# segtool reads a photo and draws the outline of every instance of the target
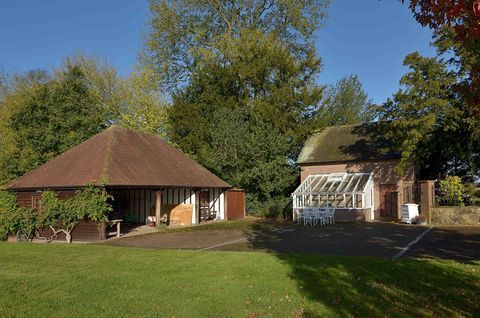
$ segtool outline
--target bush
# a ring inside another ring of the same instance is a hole
[[[443,204],[455,206],[464,206],[464,196],[465,188],[459,176],[448,176],[444,178],[446,179],[440,181],[441,201],[442,205]]]
[[[0,191],[0,240],[6,240],[10,234],[16,235],[17,241],[23,242],[27,242],[32,240],[36,230],[38,229],[37,214],[33,209],[19,207],[14,193],[6,191]]]
[[[42,194],[42,208],[40,212],[40,218],[42,227],[49,227],[53,232],[53,237],[45,238],[48,242],[61,233],[66,234],[66,241],[70,243],[72,239],[71,234],[77,224],[86,219],[99,223],[107,221],[108,215],[112,208],[108,201],[113,199],[106,191],[103,186],[99,187],[88,185],[88,186],[75,192],[75,196],[67,199],[61,199],[56,192],[47,191]]]
[[[38,234],[37,230],[49,227],[54,233],[51,237],[43,237],[48,243],[60,233],[65,233],[67,242],[71,242],[71,233],[77,224],[84,219],[89,219],[95,222],[100,223],[107,220],[108,213],[112,210],[111,205],[107,202],[113,198],[106,191],[103,186],[99,187],[89,185],[83,189],[76,191],[75,196],[68,199],[63,199],[59,198],[57,193],[48,191],[42,193],[42,208],[38,211],[34,209],[19,207],[14,193],[6,191],[0,191],[0,240],[6,240],[10,234],[16,235],[17,241],[24,242],[30,241]]]
[[[248,195],[247,194],[247,207],[249,214],[261,217],[272,218],[285,217],[291,212],[289,208],[291,205],[291,199],[289,198],[281,197],[269,199],[264,202],[260,202],[252,199],[251,197],[249,201]]]
[[[10,232],[9,227],[10,229],[10,219],[12,214],[15,210],[17,206],[17,203],[15,195],[7,191],[0,190],[0,241],[4,241],[7,239]]]
[[[480,205],[480,192],[475,183],[469,183],[465,185],[465,190],[463,196],[464,201],[465,205],[469,206],[473,205],[477,206]]]

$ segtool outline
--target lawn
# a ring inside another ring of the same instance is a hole
[[[287,226],[293,224],[291,220],[275,219],[266,219],[254,217],[246,217],[245,219],[237,220],[222,221],[212,222],[195,226],[184,227],[170,228],[166,227],[159,231],[171,233],[188,232],[206,231],[215,230],[240,230],[246,232],[256,232],[261,231],[263,232],[272,230]]]
[[[435,316],[472,317],[480,312],[478,297],[480,289],[480,262],[463,264],[452,261],[418,260],[413,259],[397,261],[363,257],[344,257],[286,254],[180,251],[114,247],[101,245],[31,244],[12,244],[2,243],[0,249],[0,317],[76,317],[94,316],[127,317],[131,316],[190,317],[312,317],[323,316],[332,317],[367,316],[372,317]]]

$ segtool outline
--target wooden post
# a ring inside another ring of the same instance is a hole
[[[201,223],[200,212],[200,191],[195,191],[194,207],[194,211],[195,215],[196,224],[200,224]]]
[[[435,181],[429,180],[424,181],[419,181],[420,187],[420,203],[421,213],[426,219],[428,224],[431,224],[431,216],[435,201],[435,195],[434,191]]]
[[[106,222],[102,222],[98,228],[99,230],[99,240],[105,240],[106,238]]]
[[[156,226],[158,229],[160,225],[161,211],[161,197],[162,193],[161,191],[157,191],[155,192],[156,196],[155,214],[156,218]]]
[[[192,190],[191,194],[192,204],[192,215],[191,224],[194,225],[199,223],[197,215],[197,192],[196,192]]]

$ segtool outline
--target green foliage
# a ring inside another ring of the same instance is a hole
[[[113,210],[109,202],[114,199],[106,191],[103,187],[93,186],[89,185],[82,189],[77,191],[73,197],[65,199],[60,199],[57,193],[50,191],[43,192],[41,198],[41,207],[38,211],[33,209],[19,207],[17,201],[15,194],[7,191],[0,191],[0,240],[5,240],[9,234],[15,234],[18,241],[30,241],[35,236],[37,229],[50,228],[54,231],[52,239],[59,233],[64,232],[67,236],[67,241],[71,241],[71,233],[77,224],[82,220],[87,219],[100,223],[108,220],[108,213]],[[46,238],[48,242],[52,238]]]
[[[478,152],[480,140],[475,134],[474,121],[470,120],[471,116],[462,103],[454,88],[457,81],[456,74],[447,68],[446,64],[438,59],[421,57],[417,52],[406,56],[404,64],[412,70],[401,78],[400,83],[403,87],[379,109],[381,119],[390,121],[389,130],[386,135],[395,141],[399,149],[402,149],[402,159],[398,170],[403,171],[412,163],[418,164],[421,168],[420,174],[424,178],[438,178],[449,173],[470,177],[478,174],[479,160]]]
[[[333,86],[329,86],[325,91],[321,106],[321,112],[317,115],[319,118],[319,126],[323,127],[332,126],[345,125],[369,122],[373,120],[375,116],[372,100],[368,98],[368,94],[365,92],[359,79],[356,75],[351,75],[340,80]]]
[[[42,227],[49,227],[56,232],[64,232],[67,236],[67,241],[71,241],[70,235],[77,224],[83,220],[88,219],[100,223],[108,220],[108,213],[113,210],[108,200],[114,199],[106,191],[103,187],[98,187],[89,185],[83,189],[76,191],[74,196],[70,198],[64,199],[59,198],[58,194],[54,192],[48,191],[42,193],[42,207],[39,212],[39,222]]]
[[[64,68],[75,66],[79,66],[85,77],[86,86],[91,90],[98,102],[107,112],[107,120],[111,123],[115,123],[123,127],[156,134],[163,138],[166,138],[166,113],[167,103],[158,90],[159,76],[148,66],[138,66],[127,78],[121,78],[115,69],[107,63],[95,56],[90,56],[80,53],[76,53],[65,61]]]
[[[480,79],[479,75],[480,55],[480,40],[477,36],[475,40],[459,37],[454,27],[446,25],[435,30],[433,38],[434,40],[433,44],[437,48],[437,52],[439,56],[443,57],[457,77],[457,84],[453,89],[460,95],[459,97],[464,105],[477,121],[480,115]]]
[[[253,197],[247,195],[247,207],[250,214],[257,216],[268,218],[276,218],[283,217],[291,213],[291,207],[290,205],[291,201],[291,197],[280,197],[270,198],[264,202],[259,202]]]
[[[8,235],[12,234],[16,236],[17,241],[24,242],[30,241],[33,237],[35,232],[38,228],[37,215],[34,210],[18,206],[17,200],[15,194],[11,192],[0,190],[0,241],[8,239]]]
[[[31,70],[21,73],[7,73],[0,69],[0,106],[1,108],[1,103],[7,96],[16,92],[22,91],[34,85],[43,84],[53,79],[52,78],[50,73],[43,69],[35,69]]]
[[[110,195],[109,195],[103,186],[97,187],[98,186],[87,185],[84,189],[78,190],[73,198],[66,201],[71,201],[70,205],[77,215],[82,215],[83,217],[98,223],[100,223],[108,220],[108,214],[112,211],[112,207],[110,203],[114,198]]]
[[[12,214],[17,208],[17,201],[15,195],[7,191],[0,190],[0,241],[6,240],[10,232],[10,218]]]
[[[314,37],[324,18],[328,1],[321,0],[307,1],[252,1],[210,2],[190,0],[172,2],[152,0],[150,8],[152,14],[149,33],[146,40],[143,62],[157,74],[162,88],[174,88],[173,105],[168,109],[169,125],[169,138],[185,152],[232,185],[246,190],[254,202],[264,202],[270,199],[288,195],[298,175],[294,163],[305,138],[317,126],[316,115],[323,90],[315,83],[322,64],[315,51]]]
[[[207,2],[198,0],[165,1],[161,0],[150,0],[151,17],[149,33],[146,38],[143,59],[155,69],[162,79],[162,86],[178,88],[187,83],[195,70],[209,64],[228,65],[236,65],[253,59],[253,63],[248,68],[257,73],[259,64],[265,61],[277,62],[269,55],[259,55],[259,50],[243,51],[246,47],[259,44],[273,44],[270,49],[271,54],[279,53],[281,59],[281,51],[287,49],[294,61],[305,61],[315,59],[313,39],[315,32],[326,16],[325,10],[330,2],[324,0],[302,1],[283,0],[279,1],[225,1]],[[299,78],[308,75],[307,71],[297,74]],[[309,70],[315,74],[317,65]],[[270,72],[264,69],[266,75]],[[266,38],[271,39],[267,43]]]
[[[169,110],[170,128],[170,136],[176,144],[202,164],[234,186],[240,187],[255,196],[255,200],[262,201],[275,197],[286,195],[297,178],[298,172],[289,159],[293,151],[292,137],[281,130],[254,109],[249,108],[245,101],[235,98],[236,84],[236,76],[231,76],[232,72],[231,68],[219,69],[214,67],[212,73],[207,73],[189,86],[183,94],[175,96],[173,105]]]
[[[24,174],[94,135],[113,123],[129,128],[154,133],[166,138],[166,110],[167,104],[156,89],[158,80],[154,72],[146,67],[140,67],[126,79],[121,78],[113,67],[95,57],[77,53],[65,60],[61,68],[52,74],[39,70],[30,71],[24,74],[0,74],[0,185]]]
[[[456,176],[447,176],[442,180],[440,181],[441,199],[442,203],[449,205],[462,206],[464,205],[463,197],[464,191],[465,193],[465,188],[460,177]]]
[[[100,106],[92,91],[87,87],[84,75],[80,68],[72,66],[63,71],[56,79],[44,83],[31,86],[7,96],[0,109],[0,184],[20,176],[46,162],[59,154],[76,145],[105,128],[106,123],[106,111]]]
[[[121,109],[119,115],[118,121],[120,126],[136,130],[155,134],[162,138],[167,138],[167,110],[168,104],[162,97],[157,88],[159,80],[155,73],[149,67],[140,67],[135,71],[129,77],[121,82],[121,88],[119,96],[121,100],[120,105]]]

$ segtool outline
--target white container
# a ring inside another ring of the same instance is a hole
[[[402,223],[406,223],[411,224],[414,219],[419,215],[419,212],[418,205],[413,203],[410,203],[402,205],[402,220],[401,218]]]

